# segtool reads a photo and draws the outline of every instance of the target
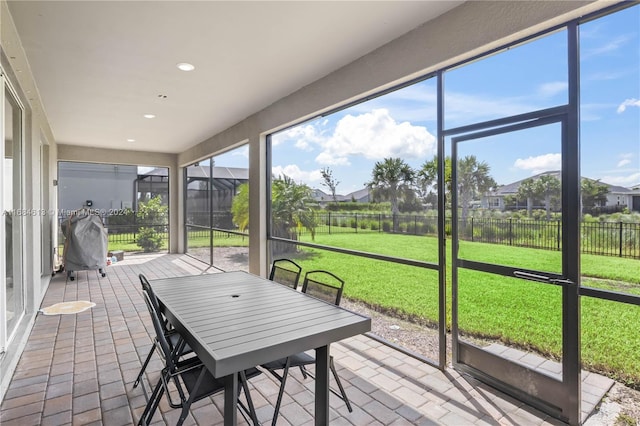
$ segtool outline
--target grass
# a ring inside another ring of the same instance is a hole
[[[554,359],[562,358],[562,292],[560,287],[468,270],[459,270],[459,324],[465,334],[494,339],[526,349],[536,351]],[[436,271],[390,263],[314,249],[305,248],[297,258],[305,270],[327,269],[347,278],[349,284],[345,288],[345,295],[423,324],[438,324],[438,276]],[[581,299],[582,341],[582,356],[584,365],[634,387],[640,386],[640,339],[636,332],[631,331],[640,321],[640,307],[586,297]],[[437,263],[437,242],[435,238],[385,234],[368,234],[355,237],[351,235],[324,235],[316,237],[316,243],[347,248],[384,254]],[[542,250],[463,242],[460,248],[460,256],[466,259],[504,264],[542,271],[560,272],[560,253]],[[637,272],[640,264],[637,260],[589,255],[581,255],[583,285],[640,294],[640,276]],[[448,329],[451,324],[451,295],[449,286],[447,321]],[[451,279],[450,261],[451,255],[448,249],[447,281]]]
[[[135,241],[136,234],[131,233],[126,234],[110,234],[109,237],[108,249],[111,251],[122,250],[126,252],[138,252],[142,250]],[[233,234],[214,233],[214,247],[227,247],[248,246],[249,238]],[[210,241],[209,236],[202,236],[202,231],[197,231],[190,235],[188,239],[188,248],[209,247]],[[168,234],[165,232],[161,250],[168,250]]]

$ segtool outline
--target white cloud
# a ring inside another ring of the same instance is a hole
[[[556,95],[567,91],[569,85],[565,82],[551,82],[542,84],[538,88],[538,94],[543,97],[546,98],[552,97]]]
[[[580,105],[580,118],[581,122],[594,121],[600,120],[606,112],[611,110],[611,108],[616,106],[614,104],[604,103],[585,103]]]
[[[514,164],[515,168],[523,170],[530,170],[535,175],[547,171],[561,170],[561,154],[557,153],[550,153],[534,157],[529,157],[525,159],[517,159]]]
[[[632,71],[634,70],[624,69],[621,70],[610,70],[598,72],[594,72],[584,77],[584,81],[599,81],[616,80],[621,78],[634,72]]]
[[[611,185],[615,185],[625,187],[630,187],[640,182],[640,172],[636,172],[629,175],[623,176],[603,176],[600,181]]]
[[[272,175],[279,177],[285,175],[293,179],[295,182],[299,183],[301,182],[310,185],[315,182],[319,182],[322,178],[320,170],[305,171],[300,169],[298,165],[288,165],[284,166],[276,166],[272,167]]]
[[[633,106],[637,107],[640,107],[640,100],[633,98],[629,98],[624,101],[618,106],[617,111],[618,114],[622,113],[627,109],[625,108]]]
[[[437,91],[434,83],[428,81],[406,87],[392,92],[385,95],[351,107],[349,111],[355,113],[360,114],[367,113],[375,109],[383,108],[388,110],[396,121],[423,122],[427,120],[436,121],[437,117]]]
[[[447,127],[454,127],[451,125],[467,124],[493,118],[510,116],[539,109],[539,107],[529,99],[525,99],[497,97],[488,95],[473,95],[451,92],[445,92],[445,110]]]
[[[300,149],[307,151],[313,150],[312,145],[321,143],[324,138],[315,126],[311,124],[304,125],[296,126],[279,133],[278,133],[272,137],[272,144],[276,146],[288,140],[295,140],[295,146]]]
[[[232,156],[238,156],[249,159],[249,149],[248,145],[247,145],[234,150],[231,153]]]
[[[619,162],[617,163],[617,167],[620,168],[625,166],[631,163],[634,156],[634,154],[632,153],[624,153],[626,154],[621,154],[619,157],[621,158]]]
[[[418,158],[428,159],[434,155],[436,147],[436,139],[424,126],[415,126],[408,122],[398,123],[389,113],[387,109],[376,109],[357,116],[349,115],[345,116],[337,123],[333,135],[322,143],[322,151],[316,158],[317,162],[324,165],[350,165],[349,156],[362,156],[368,159],[378,160],[387,157]]]
[[[609,53],[615,51],[616,51],[626,44],[632,37],[624,35],[623,36],[619,36],[597,47],[583,51],[581,55],[581,59],[584,60],[591,57]]]

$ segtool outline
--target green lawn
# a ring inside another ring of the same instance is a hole
[[[459,313],[461,329],[467,334],[495,339],[521,347],[535,350],[556,359],[561,358],[561,287],[497,276],[474,271],[460,270]],[[438,277],[436,271],[306,248],[296,256],[304,270],[328,269],[346,278],[345,295],[426,324],[436,324],[438,316]],[[582,357],[585,365],[631,385],[640,386],[640,338],[636,330],[640,320],[640,307],[582,297]],[[437,263],[437,242],[436,238],[386,234],[368,234],[364,235],[323,235],[315,237],[317,243]],[[640,295],[639,260],[582,255],[583,285],[618,290]],[[542,250],[463,242],[460,249],[461,256],[467,259],[500,263],[543,271],[560,271],[559,253]],[[450,313],[451,293],[448,298],[448,328],[450,328]],[[447,266],[447,281],[451,280],[450,265]]]
[[[108,249],[111,251],[120,250],[127,252],[137,252],[143,250],[136,244],[134,233],[128,234],[110,234],[109,237]],[[248,246],[249,238],[232,234],[216,233],[214,236],[214,247]],[[208,247],[210,243],[209,236],[204,236],[201,230],[190,235],[188,239],[188,247],[193,248],[204,247]],[[168,234],[165,233],[161,250],[168,250]]]

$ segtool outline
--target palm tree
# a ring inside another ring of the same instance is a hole
[[[527,201],[527,216],[531,218],[532,212],[532,207],[534,198],[539,195],[539,188],[533,178],[530,178],[523,180],[518,188],[517,195],[518,198],[521,199],[525,198]]]
[[[285,175],[272,179],[272,236],[294,240],[298,240],[299,230],[304,229],[308,230],[314,240],[317,225],[315,211],[312,207],[313,200],[311,188],[304,184],[298,184],[290,177]],[[243,184],[234,198],[232,206],[233,219],[242,231],[249,226],[249,197],[248,184]],[[274,242],[273,247],[274,254],[279,254],[295,250],[295,246],[288,243]]]
[[[249,183],[243,183],[238,187],[236,196],[233,198],[231,210],[234,222],[238,227],[241,232],[244,232],[249,226]]]
[[[478,198],[483,194],[497,187],[497,183],[490,175],[490,166],[485,162],[479,162],[475,156],[471,155],[465,157],[458,162],[457,169],[457,187],[459,199],[459,203],[462,209],[461,217],[463,226],[466,226],[466,222],[471,201]]]
[[[551,202],[553,197],[557,197],[560,193],[561,187],[561,183],[559,179],[552,175],[542,175],[537,179],[536,184],[538,188],[538,193],[544,196],[545,201],[546,217],[548,221],[551,219]]]
[[[310,205],[313,201],[312,191],[310,187],[304,184],[296,184],[294,180],[286,175],[281,176],[272,181],[272,227],[274,236],[296,240],[298,239],[298,229],[306,228],[311,234],[312,239],[315,239],[316,221],[316,216],[315,212]]]
[[[429,198],[433,198],[437,190],[437,179],[438,161],[437,156],[434,156],[432,160],[425,161],[417,173],[417,185],[422,197],[425,201]],[[444,180],[446,189],[445,190],[445,196],[448,200],[451,190],[451,158],[447,155],[445,158],[445,175]]]
[[[391,210],[394,220],[394,232],[397,231],[397,215],[399,212],[399,201],[405,199],[410,199],[414,196],[413,187],[415,172],[405,161],[400,158],[386,158],[380,162],[376,162],[372,171],[372,177],[371,181],[367,183],[367,187],[372,191],[373,198],[377,200],[388,200],[391,205]]]
[[[608,192],[609,194],[609,189],[607,185],[601,183],[600,181],[587,178],[582,178],[581,183],[581,196],[582,206],[584,210],[589,209],[590,212],[595,207],[600,206],[606,203]]]

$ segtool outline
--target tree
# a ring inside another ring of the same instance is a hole
[[[298,240],[299,230],[305,229],[310,232],[312,239],[315,239],[316,224],[316,215],[312,205],[314,201],[311,188],[304,184],[297,184],[287,175],[272,179],[272,209],[271,213],[272,223],[272,235],[278,237],[294,240]],[[233,200],[231,209],[234,222],[243,230],[249,226],[249,189],[248,184],[244,184],[239,187],[239,191]],[[289,252],[295,247],[290,244],[277,242],[272,245],[275,254]]]
[[[410,199],[415,196],[413,187],[415,172],[405,161],[400,158],[386,158],[381,162],[376,162],[372,171],[372,177],[371,181],[367,183],[367,187],[371,190],[374,200],[386,200],[390,202],[392,215],[394,216],[394,232],[397,231],[397,215],[399,212],[399,201],[405,199]]]
[[[433,199],[437,200],[436,193],[437,195],[438,161],[437,156],[434,156],[432,160],[425,161],[417,173],[417,184],[418,190],[423,201],[428,202]],[[451,185],[451,159],[448,155],[445,159],[445,175],[444,179],[445,185],[445,195],[446,199],[450,199]]]
[[[237,193],[233,199],[231,209],[233,217],[233,221],[238,227],[241,232],[244,232],[249,226],[249,183],[242,183],[237,189]]]
[[[328,167],[321,169],[321,173],[323,180],[322,185],[327,187],[330,191],[333,200],[335,204],[337,204],[336,191],[336,187],[341,182],[334,179],[332,170]]]
[[[552,175],[543,175],[538,178],[536,182],[537,190],[538,194],[543,195],[545,202],[546,216],[547,220],[551,220],[551,206],[552,200],[560,195],[561,187],[561,183],[559,179]]]
[[[151,252],[159,250],[162,245],[162,234],[155,229],[161,225],[165,225],[168,218],[168,206],[162,204],[161,196],[159,195],[144,203],[140,204],[138,212],[138,222],[143,226],[139,229],[139,233],[136,241],[138,246],[142,248],[144,252]]]
[[[490,175],[490,166],[485,162],[479,162],[475,156],[471,155],[465,157],[458,162],[457,169],[457,185],[459,204],[462,210],[461,217],[463,225],[465,227],[471,201],[478,198],[483,194],[497,187],[497,183]]]
[[[582,209],[591,209],[594,207],[600,206],[605,204],[607,199],[607,194],[609,193],[609,189],[607,185],[600,183],[600,181],[587,178],[582,178],[581,183],[581,191]]]
[[[523,180],[518,188],[517,197],[520,199],[527,199],[527,216],[531,218],[532,212],[533,200],[538,194],[539,189],[534,179],[532,178],[528,178]]]

